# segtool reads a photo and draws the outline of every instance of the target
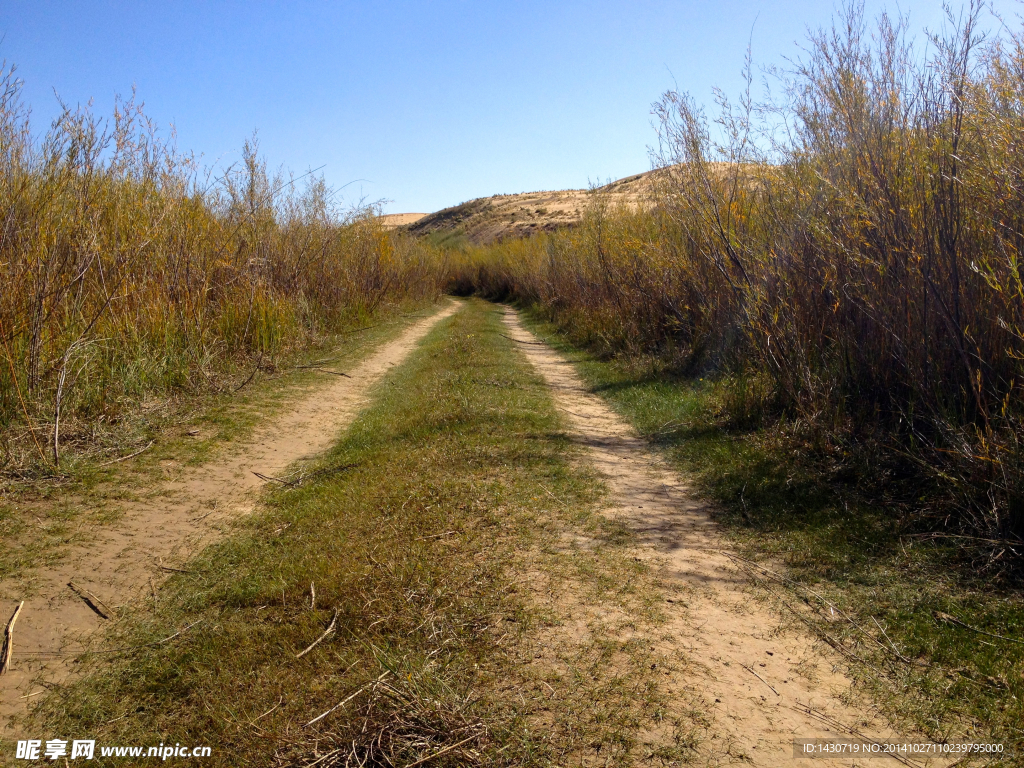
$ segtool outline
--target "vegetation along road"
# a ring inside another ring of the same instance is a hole
[[[777,765],[815,763],[793,758],[792,737],[919,738],[906,718],[887,718],[845,671],[844,657],[773,596],[786,579],[740,555],[673,467],[582,381],[571,363],[527,330],[512,309],[477,299],[448,302],[345,361],[351,376],[309,383],[223,456],[183,469],[87,542],[67,549],[58,565],[32,583],[13,671],[5,682],[7,734],[24,732],[26,695],[47,690],[26,721],[41,732],[94,734],[102,744],[147,743],[155,733],[182,743],[213,744],[212,764],[408,764],[437,754],[453,764],[677,763]],[[60,586],[70,580],[103,602],[99,606]]]
[[[851,5],[773,76],[783,81],[759,102],[751,92],[710,117],[690,95],[669,90],[654,107],[659,142],[652,169],[596,188],[489,196],[429,214],[383,214],[379,206],[342,208],[323,176],[271,174],[254,138],[232,166],[209,174],[159,135],[134,100],[121,101],[108,121],[85,105],[35,132],[12,67],[0,67],[0,749],[3,765],[46,745],[58,765],[65,740],[96,741],[96,764],[129,764],[99,747],[177,745],[210,750],[202,765],[306,767],[864,765],[861,753],[810,757],[797,739],[929,746],[871,758],[872,764],[1024,766],[1024,152],[1024,33],[1002,22],[986,37],[981,5],[973,4],[917,50],[907,22],[881,17],[871,34],[861,6]]]

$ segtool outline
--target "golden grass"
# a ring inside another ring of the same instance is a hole
[[[411,241],[386,231],[372,209],[339,210],[323,178],[270,175],[254,141],[245,143],[242,161],[215,177],[161,136],[133,99],[118,102],[111,120],[102,120],[88,109],[66,110],[41,139],[34,138],[13,67],[0,71],[0,284],[0,424],[7,472],[58,473],[65,442],[88,442],[89,425],[116,422],[145,395],[227,386],[217,374],[267,364],[325,334],[365,324],[376,314],[437,297],[438,285],[428,252]]]
[[[1024,240],[1024,159],[1019,142],[1024,130],[1024,37],[1013,32],[983,43],[977,31],[980,9],[972,8],[921,56],[915,52],[904,23],[883,18],[871,36],[859,12],[848,11],[833,29],[813,35],[804,58],[780,73],[783,98],[756,105],[748,92],[734,105],[723,100],[717,118],[723,138],[715,142],[706,116],[686,94],[667,93],[658,107],[660,184],[645,209],[618,208],[598,196],[575,230],[463,252],[452,289],[535,302],[574,337],[606,352],[659,357],[685,372],[718,371],[734,380],[738,421],[785,414],[809,448],[838,460],[863,447],[880,464],[874,476],[905,497],[923,500],[917,511],[941,531],[985,538],[984,551],[1002,563],[1024,553],[1024,409],[1024,288],[1018,263]]]

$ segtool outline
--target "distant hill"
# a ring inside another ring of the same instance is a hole
[[[393,217],[410,216],[422,216],[405,226],[410,233],[421,235],[464,237],[474,244],[484,244],[511,237],[522,237],[545,231],[552,231],[579,222],[588,198],[593,192],[604,193],[612,203],[639,203],[650,189],[658,171],[652,171],[623,178],[592,191],[584,189],[499,195],[475,199],[428,215],[408,214],[394,214]]]
[[[422,213],[401,213],[397,214],[384,214],[379,217],[386,228],[394,228],[411,225],[430,214]]]

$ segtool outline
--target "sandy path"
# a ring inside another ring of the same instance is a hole
[[[335,377],[301,395],[287,410],[256,430],[250,439],[232,447],[229,453],[167,484],[155,500],[128,505],[123,519],[88,544],[72,549],[58,567],[21,576],[34,586],[16,625],[13,668],[0,679],[0,735],[14,735],[11,718],[26,709],[29,694],[45,689],[38,681],[57,682],[71,674],[75,649],[104,621],[66,586],[70,580],[94,593],[107,605],[115,609],[150,590],[150,578],[158,583],[169,574],[160,569],[160,559],[177,563],[223,534],[229,521],[253,510],[262,482],[252,472],[276,477],[297,461],[310,458],[330,447],[366,404],[368,391],[392,367],[402,362],[435,324],[454,313],[460,305],[452,301],[442,310],[420,321],[347,372],[352,378]],[[0,595],[5,601],[19,599],[15,585],[0,584]]]
[[[669,654],[682,652],[688,663],[670,684],[670,689],[683,690],[713,722],[701,750],[710,765],[741,764],[759,766],[865,765],[865,761],[796,759],[793,754],[793,738],[850,737],[800,709],[804,706],[879,740],[895,736],[870,717],[867,708],[851,695],[851,685],[831,651],[804,633],[794,630],[753,594],[748,578],[720,551],[725,545],[704,504],[694,499],[683,482],[630,427],[597,396],[588,392],[570,364],[522,328],[516,315],[510,311],[504,316],[510,334],[552,389],[557,408],[566,414],[574,439],[585,447],[589,458],[611,487],[612,506],[603,513],[627,523],[638,535],[641,548],[676,599],[667,606],[669,616],[658,649]],[[875,758],[869,763],[881,766],[899,764],[889,758]]]

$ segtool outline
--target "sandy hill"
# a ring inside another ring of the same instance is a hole
[[[483,244],[510,237],[521,237],[544,231],[550,231],[576,223],[580,218],[590,195],[596,193],[605,194],[611,203],[638,203],[649,190],[658,171],[653,171],[623,178],[592,191],[583,189],[498,195],[475,199],[422,217],[408,225],[408,231],[420,235],[438,234],[465,235],[472,243]]]
[[[431,214],[421,213],[400,213],[396,214],[384,214],[379,217],[385,228],[389,229],[411,225]]]

